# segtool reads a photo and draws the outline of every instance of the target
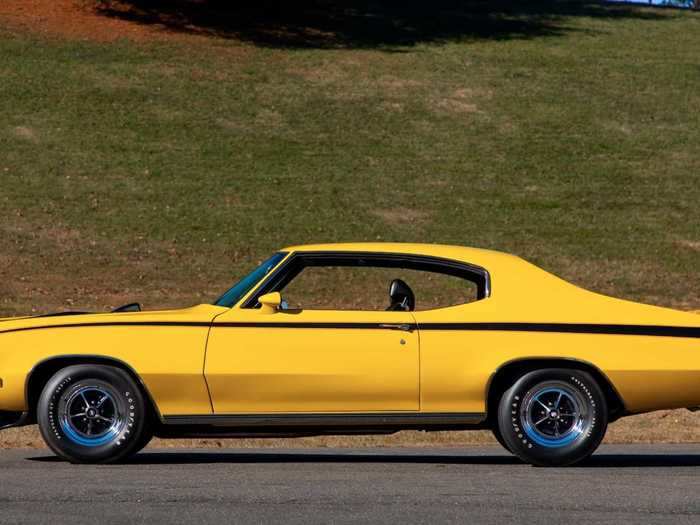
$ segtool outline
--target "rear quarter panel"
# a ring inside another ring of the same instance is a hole
[[[627,315],[621,315],[612,308],[585,315],[582,308],[573,308],[568,311],[553,309],[547,314],[535,311],[514,310],[511,305],[488,299],[471,305],[416,313],[420,331],[421,358],[421,411],[482,412],[486,410],[486,394],[490,379],[501,366],[516,360],[544,358],[560,358],[580,361],[596,367],[607,377],[623,399],[626,409],[633,413],[700,405],[700,339],[652,336],[506,331],[469,331],[420,329],[421,323],[510,322],[617,323],[634,325],[631,305]],[[685,326],[700,326],[695,317],[689,314],[658,309],[652,312],[639,305],[646,314],[645,323]]]

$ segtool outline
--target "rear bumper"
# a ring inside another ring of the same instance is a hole
[[[29,418],[27,412],[0,411],[0,430],[8,428],[23,426],[27,424]]]

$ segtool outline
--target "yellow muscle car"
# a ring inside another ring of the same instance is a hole
[[[37,423],[50,449],[72,462],[115,462],[139,451],[154,437],[221,437],[391,433],[406,429],[429,431],[490,429],[505,448],[531,464],[567,466],[590,456],[601,442],[609,422],[627,415],[663,409],[700,407],[700,315],[614,299],[578,288],[517,257],[492,251],[441,245],[361,243],[288,247],[274,254],[212,304],[171,311],[142,312],[136,303],[109,313],[69,313],[0,320],[0,428]]]

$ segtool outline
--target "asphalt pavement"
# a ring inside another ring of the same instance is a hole
[[[281,449],[161,450],[147,449],[127,464],[106,466],[79,466],[60,461],[45,450],[0,450],[0,523],[339,523],[524,523],[531,524],[584,523],[647,523],[700,524],[700,445],[605,446],[583,466],[568,468],[536,468],[522,463],[497,447],[480,447],[440,449],[408,448],[366,449]]]

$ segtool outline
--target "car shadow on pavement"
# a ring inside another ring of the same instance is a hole
[[[340,452],[321,453],[310,451],[279,452],[229,451],[214,452],[170,451],[146,451],[128,459],[123,463],[134,465],[201,464],[229,463],[233,464],[268,463],[387,463],[426,464],[481,464],[504,465],[522,463],[517,457],[506,455],[476,455],[442,454],[371,453],[355,452],[350,453]],[[61,458],[54,456],[27,457],[29,461],[47,462],[63,462]]]
[[[246,464],[257,463],[262,464],[285,463],[380,463],[405,464],[468,465],[520,465],[524,463],[514,456],[495,454],[491,455],[451,454],[391,453],[333,452],[325,453],[297,451],[291,452],[257,452],[253,451],[219,452],[207,452],[177,451],[171,452],[145,451],[127,460],[124,464],[135,465],[224,464]],[[598,454],[573,468],[614,468],[691,467],[700,466],[700,454]],[[30,461],[50,462],[63,462],[60,458],[54,456],[28,457]]]

